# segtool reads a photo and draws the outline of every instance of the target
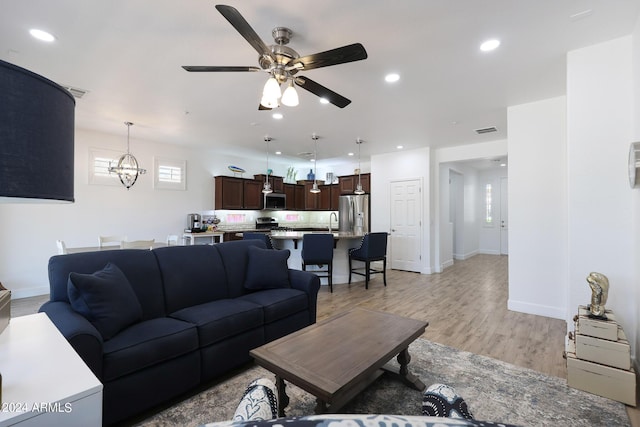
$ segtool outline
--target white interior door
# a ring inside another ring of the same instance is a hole
[[[391,260],[390,265],[392,269],[421,272],[421,217],[422,195],[420,180],[391,181],[390,197],[391,215]]]
[[[508,191],[507,193],[508,185],[508,181],[507,177],[501,177],[500,180],[500,253],[504,255],[508,255]]]

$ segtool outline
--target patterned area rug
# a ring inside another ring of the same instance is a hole
[[[465,399],[475,419],[526,426],[630,426],[624,404],[568,387],[565,379],[546,375],[490,358],[458,350],[418,338],[409,348],[411,356],[410,370],[428,386],[434,383],[449,384]],[[273,375],[259,366],[249,365],[248,369],[222,381],[199,393],[136,424],[140,426],[196,426],[210,422],[230,420],[247,385],[256,378],[265,377],[273,379]],[[355,414],[381,414],[420,415],[422,393],[383,375],[339,412]],[[313,414],[315,403],[314,397],[293,385],[287,384],[287,393],[291,399],[286,411],[288,416],[300,416]]]

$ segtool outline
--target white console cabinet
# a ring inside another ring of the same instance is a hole
[[[78,426],[86,427],[102,425],[102,392],[103,386],[45,314],[37,314],[12,318],[8,326],[0,335],[0,372],[2,376],[2,402],[0,402],[0,427],[17,425],[21,427],[42,426]]]

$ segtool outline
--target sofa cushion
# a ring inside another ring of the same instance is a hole
[[[143,320],[158,317],[166,316],[162,279],[154,251],[134,249],[125,249],[123,250],[108,250],[76,253],[64,255],[56,255],[50,258],[48,267],[51,301],[62,301],[69,302],[68,291],[68,279],[71,272],[90,274],[103,268],[109,262],[117,265],[127,278],[138,299],[143,311]]]
[[[157,258],[162,277],[165,293],[165,302],[167,313],[171,313],[186,307],[189,307],[214,300],[228,298],[227,277],[218,251],[211,245],[191,245],[189,246],[175,246],[159,248],[153,251]]]
[[[213,246],[219,253],[222,259],[227,278],[228,284],[229,294],[228,298],[234,298],[246,293],[244,286],[247,271],[248,259],[248,249],[252,247],[266,248],[264,241],[253,239],[248,240],[240,240],[224,242]]]
[[[262,327],[264,321],[262,308],[254,303],[237,299],[226,299],[213,301],[195,306],[186,308],[170,314],[171,317],[191,323],[197,326],[198,334],[201,348],[252,329]]]
[[[240,300],[247,301],[260,306],[264,312],[264,323],[266,324],[284,318],[301,311],[306,311],[308,308],[308,297],[306,293],[299,290],[288,288],[282,288],[253,292],[238,298]]]
[[[68,282],[68,290],[69,298],[72,308],[90,321],[100,333],[104,340],[108,340],[126,327],[142,319],[142,309],[136,295],[123,272],[114,263],[108,263],[103,269],[90,274],[70,272]]]
[[[272,250],[255,247],[248,248],[248,261],[246,278],[244,283],[244,287],[251,290],[282,288],[290,288],[289,275],[287,261],[290,255],[289,249],[281,250]]]
[[[103,382],[110,381],[157,364],[165,362],[198,349],[198,337],[195,325],[170,318],[157,318],[138,323],[126,329],[104,344]]]

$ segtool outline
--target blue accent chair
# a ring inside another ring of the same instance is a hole
[[[302,265],[302,270],[305,271],[308,265],[318,265],[319,269],[310,271],[321,277],[327,277],[331,293],[332,291],[333,253],[334,245],[334,238],[333,234],[325,234],[320,233],[316,234],[303,234],[303,246],[301,251]],[[325,265],[328,267],[325,269],[320,269]],[[317,274],[318,273],[327,273],[325,274]]]
[[[363,237],[360,248],[349,249],[349,284],[351,283],[352,273],[365,276],[365,288],[368,289],[368,283],[372,274],[383,273],[384,286],[386,287],[386,251],[388,234],[385,232],[368,233]],[[383,261],[383,266],[382,270],[376,270],[371,268],[370,264],[375,261]],[[360,261],[365,263],[364,268],[360,267],[356,268],[352,268],[352,260]]]
[[[243,240],[248,240],[252,239],[259,240],[263,241],[268,249],[274,249],[271,239],[270,235],[268,233],[254,232],[243,232]]]

